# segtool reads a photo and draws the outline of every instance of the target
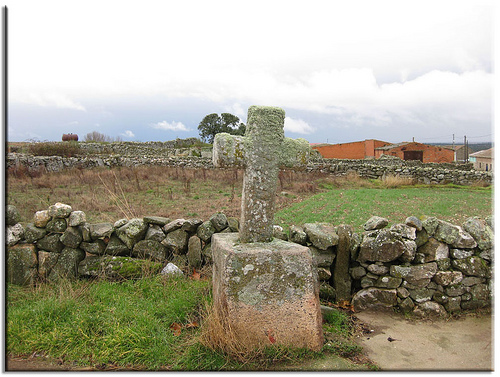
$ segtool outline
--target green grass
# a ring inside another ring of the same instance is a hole
[[[7,303],[7,352],[14,355],[27,355],[37,352],[51,357],[78,362],[83,365],[113,365],[123,367],[132,365],[151,370],[166,368],[188,370],[199,366],[199,360],[194,366],[192,357],[203,352],[212,365],[204,365],[210,368],[219,369],[227,362],[219,356],[207,357],[214,352],[197,348],[196,352],[189,346],[197,330],[193,328],[184,329],[177,337],[169,327],[174,323],[184,324],[199,322],[200,310],[209,296],[209,282],[182,278],[176,279],[166,279],[159,276],[134,281],[116,282],[65,282],[61,284],[46,285],[36,288],[25,288],[9,285]]]
[[[474,216],[485,217],[492,214],[493,197],[491,188],[456,186],[419,186],[389,189],[385,188],[353,188],[345,189],[331,188],[327,191],[314,195],[277,212],[274,222],[285,227],[292,225],[300,225],[311,222],[328,222],[336,225],[345,224],[353,225],[356,231],[362,231],[362,226],[371,216],[375,215],[388,218],[390,224],[404,222],[408,216],[431,216],[460,225],[469,217]]]

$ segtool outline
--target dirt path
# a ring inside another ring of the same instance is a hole
[[[405,319],[402,315],[386,312],[362,312],[355,315],[374,331],[357,339],[363,348],[366,355],[383,370],[453,370],[486,371],[493,370],[493,357],[492,353],[493,345],[492,318],[491,314],[471,315],[463,316],[457,319],[445,320],[425,320]]]

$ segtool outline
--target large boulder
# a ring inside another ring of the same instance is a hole
[[[60,238],[60,241],[66,246],[75,249],[79,247],[83,240],[83,238],[81,230],[77,227],[70,227],[72,226],[68,227]]]
[[[18,245],[11,246],[7,248],[7,282],[12,284],[21,285],[33,285],[37,277],[37,271],[38,259],[35,245],[31,244],[16,244]]]
[[[473,248],[477,246],[477,244],[473,237],[459,226],[446,222],[442,220],[438,220],[438,225],[434,233],[433,237],[439,241],[443,242],[455,248]]]
[[[167,234],[166,238],[161,243],[168,248],[172,253],[182,255],[186,254],[187,250],[187,246],[189,234],[185,231],[181,229],[177,229]]]
[[[81,261],[78,268],[78,272],[80,276],[89,278],[94,277],[102,277],[113,280],[129,279],[140,278],[146,274],[156,274],[160,272],[163,267],[162,263],[153,261],[128,257],[112,256],[90,256]]]
[[[143,239],[148,229],[148,225],[141,219],[137,218],[133,218],[124,225],[115,230],[117,237],[126,245],[128,249],[132,249],[136,243]]]
[[[36,227],[33,223],[28,223],[30,224],[27,224],[24,230],[24,238],[27,243],[33,243],[39,240],[44,237],[47,233],[47,232],[44,228],[40,228]]]
[[[352,300],[352,304],[355,311],[360,311],[368,309],[374,309],[389,308],[395,306],[397,303],[397,293],[396,289],[385,289],[381,288],[369,287],[370,288],[363,289],[359,291],[353,296]]]
[[[481,250],[487,250],[492,248],[494,239],[494,233],[492,229],[485,220],[482,220],[476,217],[474,217],[466,220],[466,221],[463,225],[465,231],[469,233],[476,241],[478,246]]]
[[[58,257],[57,262],[52,268],[48,276],[48,279],[54,281],[62,278],[75,279],[78,275],[78,267],[80,262],[85,259],[85,253],[83,250],[74,248],[66,247],[61,252]]]
[[[51,252],[60,252],[64,249],[64,245],[60,240],[61,235],[56,233],[52,234],[49,234],[45,236],[37,242],[37,246],[39,249]]]
[[[477,256],[472,256],[467,258],[461,259],[454,259],[451,263],[454,268],[459,270],[466,275],[472,276],[485,277],[489,278],[491,275],[491,270],[485,260]]]
[[[69,205],[62,203],[56,203],[48,208],[48,215],[52,217],[53,218],[68,218],[72,211],[72,207]]]
[[[145,259],[151,259],[159,261],[165,261],[167,257],[168,252],[166,247],[159,242],[154,240],[141,240],[135,244],[132,250],[132,256]]]
[[[18,210],[15,206],[11,205],[7,205],[6,210],[6,225],[11,226],[11,225],[15,225],[20,222],[21,219],[20,214]]]
[[[305,223],[304,226],[304,230],[312,244],[319,249],[326,250],[330,247],[337,245],[339,238],[333,225],[326,223]]]
[[[377,216],[373,216],[363,225],[363,229],[366,231],[381,229],[385,228],[388,224],[388,219]]]
[[[113,224],[109,223],[98,223],[94,224],[89,224],[88,226],[91,240],[92,239],[93,240],[105,238],[109,238],[113,232],[114,230]]]
[[[413,247],[413,244],[405,243],[405,241],[400,234],[389,230],[385,229],[368,233],[367,233],[363,239],[358,256],[358,262],[390,262],[396,260],[404,254],[411,255]]]
[[[438,271],[437,263],[432,262],[424,264],[409,266],[404,266],[392,265],[390,268],[390,275],[398,278],[402,278],[409,283],[412,288],[422,288],[428,285],[431,280]]]

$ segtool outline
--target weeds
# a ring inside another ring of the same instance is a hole
[[[33,155],[38,156],[51,156],[72,157],[77,155],[81,153],[79,144],[75,141],[69,141],[65,142],[33,142],[28,145],[28,152]]]

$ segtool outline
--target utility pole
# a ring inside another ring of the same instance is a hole
[[[468,144],[466,136],[464,136],[464,162],[468,162]]]

